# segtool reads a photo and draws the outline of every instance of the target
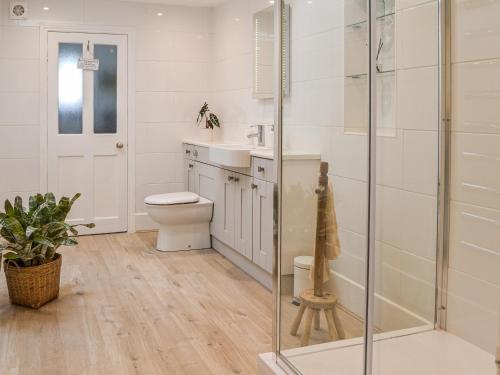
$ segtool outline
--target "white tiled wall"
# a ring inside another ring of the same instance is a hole
[[[249,132],[251,125],[260,124],[274,124],[273,99],[256,99],[252,98],[253,84],[253,47],[253,14],[272,5],[266,0],[231,0],[223,3],[215,8],[213,12],[213,38],[211,54],[213,61],[210,83],[212,94],[212,102],[210,106],[223,122],[222,130],[216,135],[219,139],[228,142],[248,142],[246,136]]]
[[[39,188],[39,136],[38,129],[39,119],[39,72],[39,40],[38,27],[18,27],[11,25],[7,25],[4,18],[6,13],[5,4],[1,3],[2,7],[0,23],[0,176],[0,201],[17,194],[25,197]]]
[[[500,312],[500,123],[500,25],[498,21],[500,14],[500,1],[491,2],[455,0],[452,4],[453,57],[452,62],[452,138],[450,267],[448,306],[448,330],[494,354],[498,345],[497,330]]]
[[[39,190],[39,138],[39,97],[44,94],[39,92],[39,67],[40,23],[60,23],[77,25],[95,25],[125,27],[135,29],[136,45],[135,53],[136,81],[135,123],[136,129],[136,201],[137,229],[151,228],[152,224],[144,214],[143,199],[147,194],[183,190],[181,143],[182,138],[198,136],[199,132],[194,123],[198,109],[209,96],[209,80],[211,64],[211,22],[212,10],[208,8],[197,8],[117,1],[79,0],[28,0],[29,10],[29,19],[24,21],[10,21],[7,16],[8,0],[0,0],[0,175],[6,177],[0,180],[0,201],[20,193],[25,196]],[[42,9],[46,6],[50,7],[48,11]],[[158,12],[164,13],[160,18]]]

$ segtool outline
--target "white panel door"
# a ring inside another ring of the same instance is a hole
[[[273,192],[274,184],[270,182],[254,179],[253,208],[253,261],[271,274],[273,266],[273,256],[274,252],[273,247]]]
[[[48,37],[48,190],[59,196],[71,196],[80,192],[82,196],[75,206],[69,219],[72,224],[91,222],[96,224],[95,230],[81,230],[81,234],[94,234],[127,231],[127,37],[122,35],[71,33],[60,33],[50,32]],[[84,62],[99,61],[99,66],[90,66],[83,67],[78,63],[81,58]]]

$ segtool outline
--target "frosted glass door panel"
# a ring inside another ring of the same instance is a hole
[[[94,133],[102,134],[109,133],[113,134],[117,132],[117,46],[111,45],[102,45],[96,44],[94,47],[94,57],[99,60],[99,70],[95,72],[94,79]]]
[[[82,56],[83,49],[82,44],[76,43],[59,43],[58,68],[58,126],[60,134],[81,134],[83,127],[83,112],[82,108],[83,100],[83,71],[77,68],[78,61]]]

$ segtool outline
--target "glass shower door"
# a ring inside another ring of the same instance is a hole
[[[398,2],[378,16],[380,53],[378,59],[382,64],[391,60],[389,73],[377,73],[377,125],[384,130],[377,135],[376,160],[377,173],[375,190],[376,208],[375,222],[376,227],[374,272],[375,278],[375,289],[373,297],[373,374],[400,372],[420,371],[420,373],[432,373],[428,368],[419,368],[420,363],[428,361],[427,351],[432,345],[425,345],[425,340],[417,344],[420,334],[434,330],[436,315],[438,220],[438,197],[440,154],[440,78],[439,65],[440,47],[439,28],[439,1],[411,2]]]
[[[285,59],[290,59],[290,69],[283,86],[290,88],[282,99],[281,145],[281,253],[279,272],[279,332],[278,349],[284,361],[301,374],[363,374],[366,303],[366,279],[368,232],[368,158],[369,98],[368,82],[369,52],[367,47],[368,31],[366,1],[352,0],[349,7],[344,0],[286,0],[283,5],[289,18],[288,40],[284,44]],[[324,259],[315,255],[322,245],[326,251]],[[325,283],[315,282],[319,277]],[[320,169],[325,172],[320,179]]]
[[[418,375],[496,374],[500,368],[498,327],[500,320],[498,265],[500,261],[498,183],[499,117],[495,100],[499,93],[498,68],[498,2],[419,0],[415,1],[365,0],[275,0],[277,8],[288,6],[290,18],[282,23],[290,26],[289,38],[281,40],[285,59],[290,59],[290,73],[281,77],[282,97],[276,98],[280,174],[279,249],[277,261],[277,362],[299,374],[380,375],[395,374]]]

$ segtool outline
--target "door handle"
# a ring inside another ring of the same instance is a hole
[[[124,145],[122,142],[117,142],[116,144],[116,148],[121,149],[125,146]]]
[[[265,170],[265,168],[261,166],[258,166],[258,172],[264,172]]]
[[[228,176],[228,181],[233,181],[234,179],[234,177],[232,176]]]
[[[253,189],[257,189],[258,187],[259,186],[253,183],[251,185],[252,190]]]

